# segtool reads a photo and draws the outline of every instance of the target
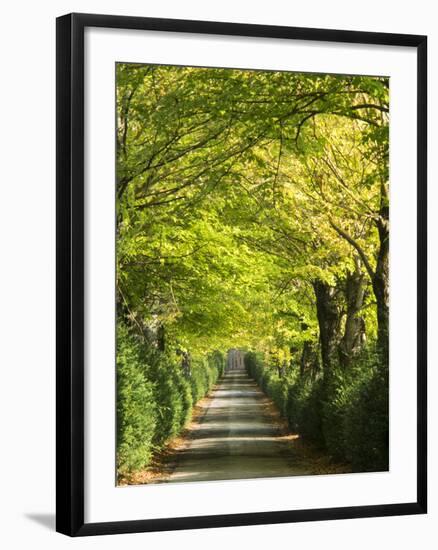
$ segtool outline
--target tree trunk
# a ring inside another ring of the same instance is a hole
[[[353,357],[360,349],[363,343],[365,335],[365,325],[364,320],[359,314],[362,308],[365,294],[365,283],[364,276],[360,271],[358,260],[356,266],[356,270],[352,273],[348,273],[345,284],[346,312],[346,317],[344,333],[339,346],[339,357],[341,365],[345,368],[349,366]]]
[[[300,361],[300,377],[309,376],[314,380],[319,370],[319,350],[315,343],[310,341],[305,341],[303,345]]]
[[[377,338],[379,348],[385,361],[388,361],[389,336],[389,233],[387,219],[383,218],[378,222],[378,230],[380,242],[380,247],[377,259],[374,278],[373,279],[373,290],[376,298],[377,306],[378,333]]]
[[[384,363],[388,363],[389,333],[389,197],[387,183],[382,178],[381,187],[381,197],[379,215],[375,221],[378,232],[380,244],[374,271],[363,249],[347,232],[340,228],[330,219],[331,225],[337,232],[341,236],[355,248],[364,264],[372,282],[373,291],[376,299],[378,328],[377,343],[379,349]]]
[[[382,174],[380,185],[380,205],[378,215],[375,221],[379,237],[379,249],[375,269],[373,269],[365,253],[359,244],[346,232],[340,228],[331,219],[330,222],[333,228],[356,249],[368,272],[372,282],[373,291],[376,299],[377,309],[377,321],[378,325],[377,342],[384,363],[387,364],[388,360],[389,338],[389,193],[388,184],[386,180],[386,174]]]
[[[306,341],[305,341],[303,345],[303,347],[300,360],[300,377],[303,377],[308,368],[310,364],[311,351],[311,347],[310,342]]]
[[[164,324],[160,323],[157,330],[157,344],[158,350],[164,352],[165,350],[165,343],[166,345],[165,339],[166,341],[165,334],[165,329]]]
[[[191,357],[190,353],[186,351],[182,351],[181,354],[182,356],[181,361],[181,365],[183,373],[186,378],[190,378],[191,376]]]
[[[336,354],[340,338],[340,313],[336,296],[337,292],[335,288],[321,281],[314,281],[313,286],[316,298],[317,315],[320,335],[322,364],[324,371],[329,370],[336,359]]]

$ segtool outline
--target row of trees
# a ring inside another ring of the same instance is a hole
[[[147,347],[170,355],[187,374],[187,364],[216,350],[226,351],[229,347],[244,347],[265,353],[265,365],[282,377],[296,373],[305,380],[328,380],[333,372],[355,373],[352,378],[362,379],[360,356],[365,348],[375,350],[374,370],[388,370],[389,229],[388,158],[388,78],[300,74],[295,73],[119,64],[117,68],[117,292],[119,320]],[[384,381],[378,391],[387,396],[387,385]],[[325,401],[333,397],[327,388]]]

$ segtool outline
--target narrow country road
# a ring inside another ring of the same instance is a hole
[[[265,397],[255,382],[250,379],[244,369],[230,370],[223,376],[206,405],[206,409],[197,426],[189,434],[188,445],[175,456],[175,467],[166,482],[202,481],[299,475],[307,474],[302,465],[294,464],[291,442],[281,437],[279,423],[272,410],[269,399]]]

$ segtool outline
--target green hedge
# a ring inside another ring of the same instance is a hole
[[[141,352],[137,343],[128,337],[127,333],[122,327],[118,327],[117,382],[117,462],[119,475],[125,475],[129,472],[139,468],[150,461],[154,447],[153,441],[157,428],[157,406],[154,397],[154,384],[146,378],[144,369],[140,359]]]
[[[298,431],[302,436],[323,448],[336,460],[346,461],[351,464],[353,471],[383,471],[388,469],[388,370],[381,362],[373,346],[369,346],[356,360],[354,365],[346,372],[339,367],[334,367],[328,375],[314,379],[299,376],[299,369],[290,369],[287,375],[280,378],[276,370],[264,366],[262,356],[254,353],[245,354],[245,363],[248,373],[274,402],[293,430]]]
[[[383,471],[388,469],[389,459],[389,405],[387,388],[389,387],[389,377],[388,368],[382,368],[376,355],[371,355],[364,359],[368,364],[369,369],[368,374],[353,390],[352,400],[346,412],[344,428],[348,445],[344,452],[353,465],[353,470],[360,471]]]
[[[117,466],[119,476],[124,476],[136,470],[147,467],[154,452],[160,449],[171,438],[179,434],[191,417],[193,404],[206,395],[223,371],[224,361],[223,355],[216,351],[203,360],[192,362],[190,376],[185,375],[178,359],[151,347],[143,340],[132,334],[123,323],[119,323],[117,329]]]
[[[193,401],[196,402],[207,394],[211,388],[216,382],[222,371],[222,370],[218,368],[216,360],[212,356],[208,356],[206,359],[193,361],[191,367],[191,374],[190,378]]]
[[[322,428],[322,405],[323,387],[321,379],[314,381],[303,377],[292,382],[289,387],[287,410],[287,417],[289,425],[294,431],[299,431],[304,438],[321,447],[324,447],[324,438]]]

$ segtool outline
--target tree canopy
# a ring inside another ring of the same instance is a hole
[[[247,351],[247,368],[295,429],[361,470],[387,468],[388,453],[389,198],[389,79],[381,77],[317,74],[118,63],[117,68],[117,258],[119,473],[147,464],[152,452],[180,430],[189,417],[192,405],[207,392],[224,368],[224,353],[236,347]]]
[[[296,73],[123,64],[117,64],[118,127],[117,136],[118,297],[121,310],[142,330],[165,330],[168,343],[197,353],[242,346],[263,348],[288,346],[318,337],[317,284],[340,292],[354,272],[366,288],[360,310],[370,336],[376,335],[380,323],[382,346],[387,336],[387,255],[381,253],[388,240],[388,79],[376,77],[300,74]],[[338,298],[338,340],[346,322],[345,291]]]

